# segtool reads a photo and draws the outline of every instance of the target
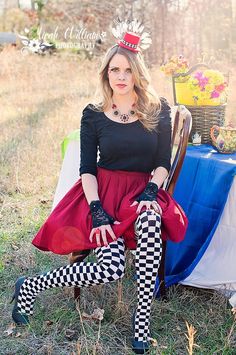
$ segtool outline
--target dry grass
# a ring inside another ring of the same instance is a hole
[[[82,108],[89,99],[89,93],[94,92],[93,71],[89,62],[79,63],[75,56],[69,58],[57,57],[44,57],[32,56],[24,57],[19,52],[13,51],[9,53],[1,53],[1,70],[3,77],[0,88],[1,116],[1,162],[6,174],[9,173],[7,181],[1,181],[5,189],[12,191],[16,188],[25,193],[35,193],[41,187],[43,191],[55,182],[55,170],[57,173],[60,162],[60,142],[67,133],[74,129],[79,127],[81,112]],[[47,163],[47,174],[38,173],[44,168]],[[45,159],[50,151],[49,159]]]
[[[92,100],[96,85],[95,74],[98,63],[87,61],[80,62],[76,56],[63,56],[42,57],[32,56],[22,57],[20,53],[10,49],[0,52],[0,105],[1,109],[0,124],[1,129],[0,152],[1,169],[0,174],[0,216],[1,222],[0,257],[1,328],[2,332],[8,328],[11,322],[10,315],[9,299],[16,277],[20,274],[31,274],[67,263],[67,258],[39,252],[32,247],[30,243],[34,235],[49,213],[61,165],[60,143],[66,134],[79,127],[82,108]],[[119,355],[130,354],[131,317],[136,301],[133,265],[129,265],[122,289],[118,292],[115,284],[83,291],[80,309],[91,314],[95,308],[105,309],[104,319],[98,323],[82,319],[72,299],[71,290],[54,289],[40,295],[35,310],[35,316],[29,329],[20,330],[7,337],[5,332],[0,347],[0,354],[8,355],[13,354],[88,354]],[[177,286],[169,290],[170,302],[155,301],[153,305],[152,327],[154,336],[157,340],[157,347],[152,350],[151,354],[187,354],[187,347],[195,354],[234,354],[236,344],[234,320],[224,298],[212,292]],[[157,91],[172,101],[171,84],[165,80],[157,69],[152,68],[152,78]],[[231,115],[236,109],[235,91],[231,88],[236,84],[235,68],[231,68],[232,72],[230,96],[227,115]],[[186,322],[191,326],[186,340]]]

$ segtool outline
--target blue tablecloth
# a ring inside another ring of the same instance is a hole
[[[170,242],[167,243],[166,267],[166,286],[177,283],[189,276],[203,255],[213,236],[224,208],[231,185],[236,174],[236,154],[227,155],[220,154],[209,145],[201,145],[199,146],[188,146],[184,163],[176,187],[174,195],[175,199],[180,203],[187,215],[189,220],[189,226],[184,241],[178,244]]]

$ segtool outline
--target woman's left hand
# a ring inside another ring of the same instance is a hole
[[[157,202],[158,201],[152,200],[154,201],[143,201],[137,202],[139,201],[135,201],[129,206],[132,207],[138,204],[138,209],[137,207],[136,213],[139,214],[144,206],[148,210],[154,209],[153,210],[161,215],[162,215],[162,210],[160,206]]]

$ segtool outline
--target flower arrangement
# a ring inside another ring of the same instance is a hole
[[[189,88],[194,94],[194,95],[198,100],[221,99],[221,102],[226,101],[227,97],[227,91],[228,85],[223,74],[220,71],[208,69],[203,71],[198,71],[192,74],[189,78],[187,82]]]
[[[187,61],[183,55],[178,55],[180,56],[175,55],[171,57],[169,61],[161,66],[160,69],[164,74],[170,77],[175,74],[184,73],[188,71],[189,69],[189,65]],[[186,78],[183,80],[186,81]]]
[[[219,70],[205,69],[195,71],[188,75],[175,78],[175,88],[177,101],[179,104],[196,105],[218,105],[226,103],[227,99],[228,91],[228,85],[223,74]],[[183,55],[176,55],[171,57],[169,61],[160,67],[160,69],[166,76],[171,77],[176,74],[186,73],[190,70],[188,62]]]

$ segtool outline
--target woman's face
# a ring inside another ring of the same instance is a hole
[[[113,91],[113,93],[120,95],[124,95],[134,90],[134,79],[129,62],[128,61],[124,55],[119,54],[115,54],[111,60],[108,67],[108,75],[109,83]]]

